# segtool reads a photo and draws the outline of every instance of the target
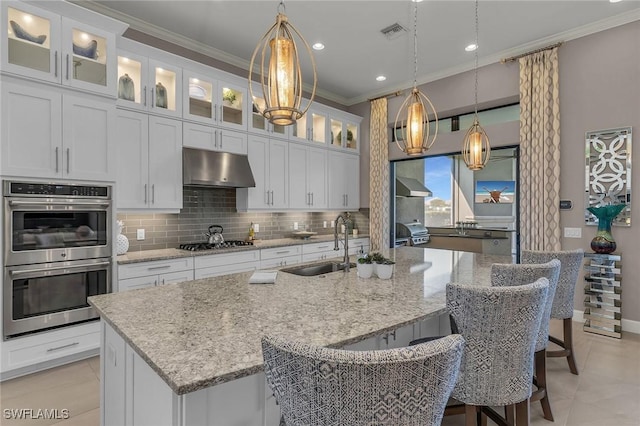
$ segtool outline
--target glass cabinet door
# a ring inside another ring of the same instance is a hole
[[[265,106],[264,98],[254,95],[252,104],[251,117],[249,121],[250,131],[258,132],[286,138],[287,134],[287,126],[278,125],[274,125],[268,122],[268,120],[262,115],[261,111],[264,110]]]
[[[212,123],[214,116],[214,109],[213,104],[215,88],[215,84],[212,80],[202,76],[191,73],[185,78],[185,86],[183,90],[185,102],[184,107],[184,117],[205,123]]]
[[[343,134],[344,147],[348,149],[359,150],[358,139],[358,125],[351,123],[347,123],[347,131],[346,136]]]
[[[332,118],[330,121],[331,132],[330,137],[330,146],[335,147],[342,147],[342,143],[343,123],[341,120],[337,120]]]
[[[227,127],[241,130],[246,128],[245,112],[247,97],[247,91],[245,88],[220,81],[218,84],[219,98],[219,109],[217,118],[218,124]]]
[[[157,113],[173,116],[181,116],[182,112],[180,94],[179,90],[182,79],[180,68],[173,67],[159,62],[150,60],[149,62],[150,80],[150,85],[149,90],[151,95],[150,108]]]
[[[291,138],[294,139],[305,140],[309,140],[309,132],[310,134],[309,128],[307,124],[309,113],[307,113],[299,119],[291,127]]]
[[[326,115],[318,112],[307,111],[311,118],[311,141],[319,143],[326,143],[327,139],[327,128],[326,130],[327,119]]]
[[[118,104],[129,107],[136,107],[144,109],[147,105],[147,99],[146,74],[146,65],[145,60],[136,58],[135,56],[122,51],[118,58],[118,65],[117,69],[118,81],[118,88],[117,92],[118,100]]]
[[[60,16],[31,7],[27,4],[21,5],[17,8],[10,6],[3,6],[3,29],[7,35],[3,42],[2,55],[4,68],[12,72],[31,77],[54,82],[60,82],[60,68],[61,54],[59,50],[60,44]]]

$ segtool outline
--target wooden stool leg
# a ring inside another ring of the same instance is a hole
[[[567,359],[570,370],[572,374],[579,375],[575,360],[572,338],[572,318],[567,318],[563,320],[564,336],[564,346],[569,352]]]
[[[535,368],[535,381],[539,391],[542,393],[541,403],[543,411],[544,418],[550,421],[554,421],[551,409],[546,382],[546,350],[536,351],[534,360]]]
[[[477,407],[472,405],[465,405],[465,426],[477,426]]]
[[[529,400],[527,400],[520,402],[516,404],[516,426],[529,426],[530,422]]]
[[[505,413],[505,418],[507,422],[510,426],[514,426],[515,424],[515,406],[513,405],[508,405],[504,407]]]

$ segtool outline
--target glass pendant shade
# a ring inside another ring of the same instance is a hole
[[[437,114],[430,100],[415,87],[411,93],[403,103],[398,112],[394,127],[401,129],[401,134],[396,138],[396,142],[399,148],[409,156],[413,156],[420,155],[427,151],[434,143],[437,133]],[[436,125],[435,132],[431,136],[428,116],[430,111],[434,117]],[[402,116],[406,117],[406,121],[400,117]]]
[[[474,171],[478,170],[482,170],[489,160],[490,154],[490,145],[488,136],[480,124],[476,116],[472,125],[466,133],[463,145],[462,155],[465,163],[469,169]]]
[[[254,66],[260,71],[260,82],[265,102],[264,107],[260,112],[267,120],[273,124],[285,126],[293,124],[305,114],[314,98],[317,84],[317,76],[314,58],[310,47],[295,27],[289,23],[287,17],[282,13],[278,13],[275,24],[267,31],[258,44],[252,56],[249,71],[249,85],[252,97],[255,98],[251,82]],[[305,108],[301,108],[303,83],[298,46],[296,37],[305,48],[310,59],[313,72],[313,85],[310,98]]]

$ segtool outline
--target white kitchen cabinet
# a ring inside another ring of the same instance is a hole
[[[357,210],[359,207],[359,156],[347,153],[330,151],[328,155],[329,159],[328,172],[328,182],[329,204],[329,209],[352,210]]]
[[[200,279],[242,272],[251,271],[258,269],[260,264],[260,250],[249,250],[238,252],[210,255],[196,256],[194,259],[195,279]]]
[[[328,124],[328,112],[320,106],[314,105],[309,108],[309,109],[304,116],[297,120],[291,127],[289,138],[293,141],[304,142],[312,142],[324,146],[330,141],[330,132]]]
[[[289,207],[293,209],[325,209],[327,206],[327,150],[295,143],[289,143]]]
[[[117,115],[116,139],[121,160],[118,164],[117,182],[118,186],[116,198],[118,209],[143,210],[149,209],[166,210],[177,210],[182,208],[182,122],[175,120],[132,111],[118,110]]]
[[[60,84],[79,89],[112,96],[116,94],[115,51],[115,33],[73,20],[22,2],[4,1],[2,7],[1,31],[3,35],[1,52],[3,70],[16,75]]]
[[[247,153],[247,134],[243,132],[232,131],[225,129],[219,129],[215,127],[192,123],[183,122],[183,147],[197,148],[206,150],[227,152],[246,155]]]
[[[182,118],[182,68],[177,66],[170,55],[159,53],[155,49],[127,40],[121,43],[131,50],[119,49],[117,63],[118,93],[118,107],[146,111],[151,113],[165,116]],[[160,58],[150,57],[156,53]]]
[[[370,246],[370,239],[365,237],[363,238],[353,238],[349,237],[349,254],[352,255],[365,254],[369,252]]]
[[[262,249],[260,252],[260,268],[263,269],[278,267],[289,266],[302,262],[302,248],[299,244],[293,246],[289,246],[266,249]]]
[[[115,121],[115,106],[98,98],[63,93],[57,89],[49,89],[36,84],[26,85],[7,82],[2,83],[2,173],[8,175],[47,178],[61,178],[106,181],[113,180],[115,165],[112,133]]]
[[[253,135],[249,135],[248,144],[248,159],[257,185],[253,188],[237,188],[237,207],[238,211],[257,210],[280,210],[288,208],[289,204],[288,186],[289,182],[288,161],[288,141],[273,139]]]
[[[118,266],[118,291],[125,291],[193,280],[194,261],[192,257],[186,257],[184,258],[127,264]]]

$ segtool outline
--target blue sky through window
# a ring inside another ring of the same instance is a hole
[[[438,156],[434,157],[429,157],[425,158],[425,186],[432,191],[434,198],[439,198],[445,200],[451,200],[451,189],[452,167],[452,162],[453,160],[451,156]]]

